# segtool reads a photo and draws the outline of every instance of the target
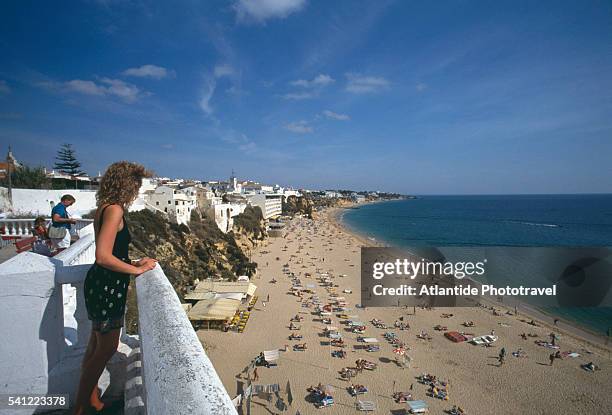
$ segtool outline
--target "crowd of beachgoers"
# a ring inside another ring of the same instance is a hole
[[[256,279],[260,301],[255,305],[248,325],[243,333],[200,330],[198,334],[232,399],[251,386],[255,393],[250,403],[251,414],[288,413],[308,414],[318,410],[335,414],[351,414],[361,411],[380,413],[398,413],[428,409],[430,413],[474,414],[559,413],[612,413],[612,384],[609,380],[612,367],[609,355],[576,337],[567,335],[553,325],[512,310],[490,304],[464,308],[360,307],[360,247],[372,242],[349,232],[337,222],[338,209],[329,209],[311,219],[296,217],[287,224],[285,237],[271,238],[252,257],[259,264]]]

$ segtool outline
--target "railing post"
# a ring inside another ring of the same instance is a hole
[[[55,280],[59,284],[66,283],[72,285],[65,290],[70,295],[75,297],[76,308],[74,312],[74,320],[76,320],[77,337],[73,348],[85,348],[88,342],[91,329],[91,323],[88,318],[85,306],[84,293],[84,281],[86,270],[85,268],[80,268],[78,277],[71,281],[65,281]],[[58,272],[67,272],[72,267],[79,265],[91,265],[95,260],[95,240],[92,232],[83,236],[68,249],[55,256],[53,260],[58,266]]]

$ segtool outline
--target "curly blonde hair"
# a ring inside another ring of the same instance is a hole
[[[100,187],[96,195],[98,207],[105,204],[118,204],[125,208],[133,202],[137,198],[139,190],[142,184],[142,179],[146,177],[151,177],[153,174],[140,164],[126,161],[120,161],[112,164],[108,167],[100,182]]]

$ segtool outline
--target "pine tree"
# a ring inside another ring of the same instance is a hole
[[[72,148],[72,144],[63,144],[61,148],[58,151],[56,158],[56,162],[53,168],[72,176],[83,176],[85,173],[80,169],[81,163],[77,161],[75,156],[75,152]]]

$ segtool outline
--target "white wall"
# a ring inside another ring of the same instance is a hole
[[[70,215],[76,217],[80,217],[85,214],[96,208],[96,191],[90,190],[65,189],[59,190],[24,189],[12,189],[12,210],[14,214],[25,214],[32,213],[37,216],[40,215],[49,217],[51,212],[52,207],[60,201],[62,195],[66,194],[70,194],[75,197],[76,201],[68,210]],[[4,199],[5,191],[0,192],[0,198]],[[3,200],[0,204],[0,206],[4,205],[7,201]]]

